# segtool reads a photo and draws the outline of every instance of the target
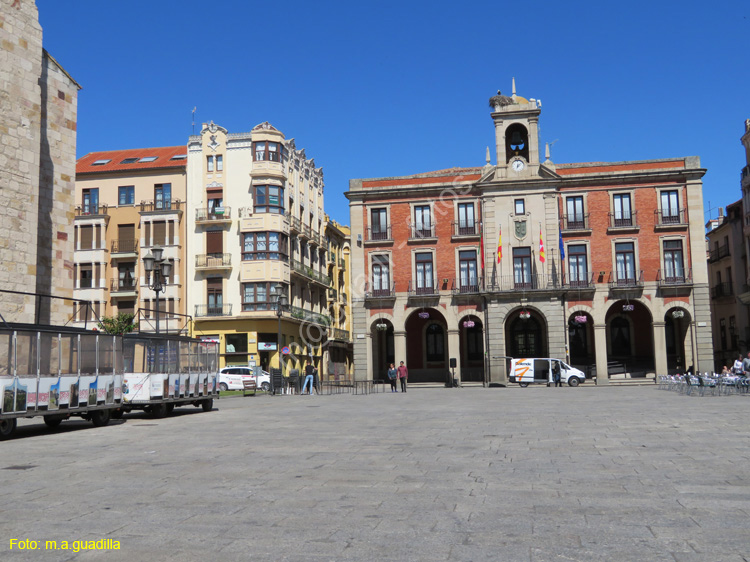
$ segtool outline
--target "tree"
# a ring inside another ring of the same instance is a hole
[[[107,333],[119,335],[132,332],[135,328],[134,318],[134,314],[128,313],[121,313],[114,317],[102,316],[99,323],[99,328]]]

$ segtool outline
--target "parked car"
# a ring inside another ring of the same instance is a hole
[[[220,370],[219,379],[219,386],[220,390],[242,390],[244,387],[244,380],[248,379],[256,381],[257,388],[265,391],[269,391],[271,386],[270,379],[270,374],[266,371],[261,371],[261,375],[256,377],[254,373],[254,369],[250,367],[242,367],[234,366],[232,367],[226,367]]]

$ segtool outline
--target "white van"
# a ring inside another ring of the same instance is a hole
[[[583,372],[566,364],[566,363],[558,359],[552,358],[523,358],[521,359],[512,359],[510,369],[510,382],[517,383],[522,387],[526,387],[532,383],[536,383],[553,384],[553,368],[558,364],[560,368],[561,382],[566,383],[574,388],[585,381],[585,376]]]
[[[255,380],[256,386],[259,390],[270,391],[270,374],[266,371],[261,371],[260,375],[256,377],[254,373],[254,369],[249,367],[234,366],[222,368],[219,375],[219,387],[221,391],[232,390],[242,390],[244,387],[244,379]]]

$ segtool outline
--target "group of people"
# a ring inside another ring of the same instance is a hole
[[[723,367],[722,374],[727,375],[731,374],[741,376],[750,377],[750,352],[748,352],[747,357],[743,359],[741,355],[735,360],[731,369],[729,369],[726,365]]]
[[[397,392],[397,380],[400,381],[401,387],[401,392],[406,392],[406,385],[408,377],[408,370],[403,361],[401,361],[399,366],[397,369],[394,363],[391,363],[387,373],[388,379],[389,380],[392,392]]]

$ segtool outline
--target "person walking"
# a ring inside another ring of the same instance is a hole
[[[408,370],[403,361],[401,361],[399,366],[397,370],[398,376],[399,381],[400,380],[401,386],[401,390],[404,394],[406,391],[406,385],[408,377]]]
[[[553,379],[555,387],[562,387],[561,374],[561,369],[559,361],[553,361]]]
[[[309,382],[310,386],[309,391],[309,395],[313,395],[314,377],[315,368],[309,360],[305,367],[305,380],[301,391],[301,395],[305,395],[305,390]]]
[[[391,363],[387,373],[391,388],[391,392],[397,392],[397,388],[396,386],[398,374],[397,368],[396,370],[394,363]]]

